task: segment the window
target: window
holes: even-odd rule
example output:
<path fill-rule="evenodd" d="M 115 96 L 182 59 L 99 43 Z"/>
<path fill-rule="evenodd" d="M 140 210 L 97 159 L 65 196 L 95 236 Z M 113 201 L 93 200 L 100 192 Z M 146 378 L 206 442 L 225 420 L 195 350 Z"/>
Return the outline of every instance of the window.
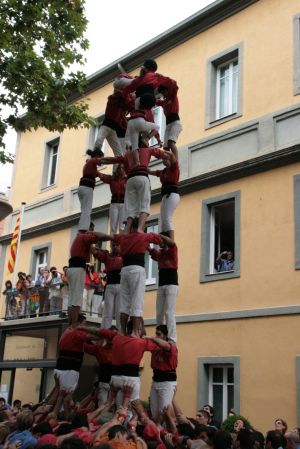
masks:
<path fill-rule="evenodd" d="M 58 160 L 59 142 L 59 138 L 58 138 L 50 142 L 46 143 L 44 163 L 44 166 L 42 182 L 42 189 L 55 185 L 56 181 L 57 173 Z"/>
<path fill-rule="evenodd" d="M 242 115 L 242 92 L 243 46 L 239 44 L 209 59 L 207 65 L 206 108 L 206 128 L 214 126 Z"/>
<path fill-rule="evenodd" d="M 299 95 L 300 93 L 300 13 L 293 17 L 293 43 L 294 41 L 293 50 L 294 72 L 294 95 Z"/>
<path fill-rule="evenodd" d="M 223 268 L 216 264 L 216 260 L 221 253 L 225 251 L 233 251 L 234 246 L 234 200 L 229 200 L 218 204 L 212 205 L 210 208 L 210 220 L 211 224 L 210 237 L 210 262 L 209 273 L 216 273 Z M 223 271 L 229 271 L 228 270 L 222 270 Z"/>
<path fill-rule="evenodd" d="M 157 266 L 157 262 L 153 260 L 150 256 L 148 252 L 146 252 L 145 259 L 146 281 L 146 286 L 152 286 L 157 284 L 157 275 L 158 271 Z M 152 223 L 146 224 L 146 227 L 145 232 L 150 233 L 158 233 L 158 223 L 156 222 Z M 151 244 L 150 245 L 151 248 L 155 247 L 155 245 Z"/>
<path fill-rule="evenodd" d="M 36 262 L 35 275 L 35 279 L 37 276 L 40 268 L 44 268 L 47 267 L 47 261 L 48 251 L 47 249 L 43 249 L 36 252 Z"/>
<path fill-rule="evenodd" d="M 208 394 L 208 403 L 212 405 L 214 409 L 215 413 L 215 417 L 217 421 L 222 422 L 228 415 L 229 410 L 234 407 L 234 370 L 233 365 L 209 365 L 208 376 L 209 391 Z"/>
<path fill-rule="evenodd" d="M 225 356 L 223 357 L 200 357 L 198 360 L 198 401 L 197 406 L 200 410 L 204 405 L 208 403 L 213 406 L 215 413 L 215 419 L 221 423 L 228 415 L 228 412 L 232 407 L 238 415 L 240 407 L 240 356 Z"/>
<path fill-rule="evenodd" d="M 240 230 L 240 195 L 238 191 L 232 193 L 204 200 L 202 204 L 201 249 L 201 265 L 200 282 L 215 280 L 225 279 L 229 277 L 238 277 L 240 273 L 239 266 Z"/>
<path fill-rule="evenodd" d="M 217 67 L 216 92 L 216 119 L 219 119 L 235 113 L 237 112 L 238 79 L 238 60 L 234 59 L 228 63 L 222 64 Z"/>
<path fill-rule="evenodd" d="M 160 106 L 157 106 L 152 109 L 153 116 L 154 118 L 154 122 L 160 126 L 159 132 L 160 134 L 161 140 L 163 140 L 166 124 L 165 116 L 163 110 L 164 109 Z M 155 137 L 154 137 L 150 139 L 149 144 L 151 146 L 157 145 L 157 141 Z"/>
<path fill-rule="evenodd" d="M 51 255 L 51 246 L 52 246 L 51 242 L 49 242 L 32 248 L 31 253 L 30 271 L 28 272 L 32 275 L 33 279 L 36 279 L 39 269 L 39 268 L 46 267 L 50 265 Z"/>

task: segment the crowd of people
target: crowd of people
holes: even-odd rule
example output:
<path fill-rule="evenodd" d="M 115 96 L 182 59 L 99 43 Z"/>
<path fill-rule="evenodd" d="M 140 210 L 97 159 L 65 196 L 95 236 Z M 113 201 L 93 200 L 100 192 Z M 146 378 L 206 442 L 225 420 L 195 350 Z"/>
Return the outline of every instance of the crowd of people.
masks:
<path fill-rule="evenodd" d="M 91 448 L 104 449 L 238 449 L 298 449 L 300 444 L 300 429 L 296 427 L 289 430 L 286 421 L 280 418 L 275 419 L 273 428 L 264 434 L 250 425 L 249 421 L 231 411 L 228 418 L 220 424 L 214 420 L 214 410 L 208 403 L 192 417 L 185 416 L 174 397 L 172 404 L 164 409 L 159 422 L 154 420 L 149 409 L 144 407 L 140 401 L 129 401 L 133 386 L 126 384 L 122 387 L 123 398 L 120 406 L 117 406 L 117 390 L 111 389 L 109 397 L 106 403 L 99 406 L 97 402 L 97 396 L 94 391 L 80 402 L 72 403 L 68 420 L 61 413 L 54 410 L 50 393 L 47 401 L 36 404 L 30 403 L 22 404 L 20 400 L 15 399 L 11 407 L 4 398 L 0 398 L 0 447 L 4 449 L 57 449 L 87 449 Z"/>
<path fill-rule="evenodd" d="M 6 306 L 5 319 L 9 320 L 13 319 L 31 317 L 52 315 L 61 312 L 67 312 L 69 296 L 69 291 L 67 273 L 68 266 L 64 266 L 62 270 L 58 271 L 54 265 L 49 271 L 46 266 L 39 268 L 37 275 L 34 280 L 31 275 L 23 272 L 18 272 L 18 279 L 14 287 L 10 280 L 5 281 L 5 288 L 3 292 Z M 103 307 L 103 293 L 106 283 L 106 274 L 102 272 L 96 272 L 93 264 L 89 263 L 86 266 L 85 282 L 83 294 L 83 311 L 88 314 L 93 316 L 97 316 L 101 315 Z"/>

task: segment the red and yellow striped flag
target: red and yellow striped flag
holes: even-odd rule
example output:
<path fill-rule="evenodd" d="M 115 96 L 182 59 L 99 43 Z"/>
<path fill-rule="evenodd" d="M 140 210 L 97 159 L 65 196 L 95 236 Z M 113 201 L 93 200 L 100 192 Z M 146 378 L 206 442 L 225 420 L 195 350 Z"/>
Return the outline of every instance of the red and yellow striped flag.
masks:
<path fill-rule="evenodd" d="M 21 210 L 20 212 L 17 219 L 16 224 L 10 246 L 10 255 L 8 263 L 8 269 L 9 273 L 13 273 L 14 271 L 16 257 L 18 244 L 20 229 Z"/>

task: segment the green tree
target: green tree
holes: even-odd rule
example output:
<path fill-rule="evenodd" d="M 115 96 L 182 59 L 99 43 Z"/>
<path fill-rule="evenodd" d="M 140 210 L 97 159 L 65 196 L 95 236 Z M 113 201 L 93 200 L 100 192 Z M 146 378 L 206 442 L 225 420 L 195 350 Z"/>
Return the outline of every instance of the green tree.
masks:
<path fill-rule="evenodd" d="M 24 131 L 44 127 L 51 131 L 57 131 L 61 132 L 66 128 L 88 127 L 94 120 L 87 115 L 88 105 L 82 100 L 73 103 L 69 101 L 71 93 L 78 92 L 82 95 L 85 82 L 85 74 L 80 71 L 72 72 L 72 65 L 84 63 L 83 50 L 88 49 L 88 42 L 84 36 L 87 25 L 84 8 L 84 0 L 0 0 L 0 28 L 1 32 L 0 51 L 0 163 L 12 162 L 12 158 L 5 150 L 3 139 L 8 126 L 12 126 L 17 131 Z M 21 115 L 20 112 L 25 110 L 25 114 Z"/>

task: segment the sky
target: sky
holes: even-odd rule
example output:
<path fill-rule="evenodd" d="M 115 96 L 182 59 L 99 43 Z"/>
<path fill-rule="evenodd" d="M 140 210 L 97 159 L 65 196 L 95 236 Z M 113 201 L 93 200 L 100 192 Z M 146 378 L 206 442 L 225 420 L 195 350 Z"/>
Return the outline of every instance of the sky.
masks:
<path fill-rule="evenodd" d="M 142 4 L 141 0 L 131 0 L 127 2 L 120 0 L 111 1 L 95 0 L 86 0 L 85 7 L 88 24 L 86 36 L 91 44 L 85 55 L 87 60 L 85 65 L 80 68 L 86 75 L 90 75 L 126 54 L 200 10 L 211 4 L 214 0 L 186 0 L 182 1 L 160 0 L 151 0 L 151 3 Z M 0 191 L 6 192 L 8 187 L 11 186 L 12 164 L 0 165 Z M 14 153 L 16 138 L 16 132 L 10 131 L 6 137 L 5 141 L 8 152 Z"/>

